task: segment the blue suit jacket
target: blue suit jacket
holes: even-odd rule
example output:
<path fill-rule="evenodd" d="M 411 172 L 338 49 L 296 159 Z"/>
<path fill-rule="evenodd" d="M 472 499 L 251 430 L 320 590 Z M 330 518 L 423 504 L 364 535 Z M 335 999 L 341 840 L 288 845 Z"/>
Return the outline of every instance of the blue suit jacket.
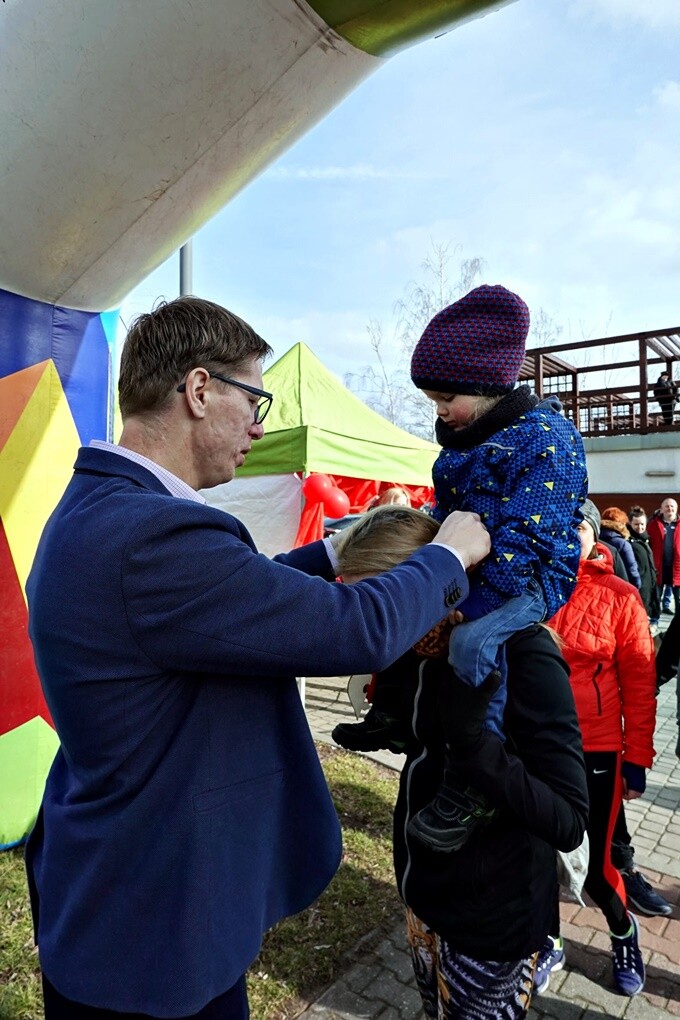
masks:
<path fill-rule="evenodd" d="M 331 675 L 385 668 L 468 592 L 463 570 L 449 551 L 429 546 L 390 574 L 352 587 L 327 583 L 333 574 L 322 542 L 272 561 L 257 552 L 244 526 L 220 510 L 171 496 L 148 470 L 109 451 L 82 449 L 73 479 L 45 528 L 27 586 L 30 632 L 42 685 L 62 744 L 48 778 L 41 812 L 27 846 L 27 864 L 41 964 L 48 979 L 65 997 L 99 1007 L 169 1017 L 189 1015 L 232 986 L 258 953 L 263 932 L 283 916 L 302 910 L 321 893 L 338 866 L 341 850 L 339 826 L 295 685 L 294 675 Z"/>

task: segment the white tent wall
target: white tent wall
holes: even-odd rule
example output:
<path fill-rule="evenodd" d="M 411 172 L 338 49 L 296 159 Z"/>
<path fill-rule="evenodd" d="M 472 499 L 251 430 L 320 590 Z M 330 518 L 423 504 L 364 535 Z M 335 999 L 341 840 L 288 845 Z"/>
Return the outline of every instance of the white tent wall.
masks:
<path fill-rule="evenodd" d="M 238 478 L 202 492 L 208 503 L 237 517 L 249 530 L 259 551 L 270 557 L 293 548 L 300 521 L 302 504 L 302 480 L 297 474 L 288 474 L 261 476 L 250 478 Z"/>

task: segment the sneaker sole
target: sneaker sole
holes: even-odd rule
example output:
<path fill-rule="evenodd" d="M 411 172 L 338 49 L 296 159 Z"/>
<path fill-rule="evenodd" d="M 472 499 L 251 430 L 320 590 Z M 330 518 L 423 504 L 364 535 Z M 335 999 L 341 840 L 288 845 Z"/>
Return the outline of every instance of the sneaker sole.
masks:
<path fill-rule="evenodd" d="M 343 733 L 332 730 L 331 737 L 336 744 L 345 749 L 361 752 L 372 752 L 380 750 L 390 750 L 396 753 L 403 753 L 404 748 L 396 749 L 397 745 L 385 738 L 370 740 L 360 738 L 355 740 L 352 735 L 347 736 Z"/>
<path fill-rule="evenodd" d="M 408 834 L 430 850 L 437 853 L 450 853 L 455 852 L 465 845 L 469 838 L 467 832 L 464 837 L 455 840 L 439 841 L 424 833 L 412 828 L 409 824 L 408 829 Z"/>
<path fill-rule="evenodd" d="M 669 903 L 667 909 L 651 910 L 643 906 L 642 904 L 627 893 L 627 901 L 636 911 L 644 916 L 650 917 L 657 916 L 670 916 L 674 910 Z"/>

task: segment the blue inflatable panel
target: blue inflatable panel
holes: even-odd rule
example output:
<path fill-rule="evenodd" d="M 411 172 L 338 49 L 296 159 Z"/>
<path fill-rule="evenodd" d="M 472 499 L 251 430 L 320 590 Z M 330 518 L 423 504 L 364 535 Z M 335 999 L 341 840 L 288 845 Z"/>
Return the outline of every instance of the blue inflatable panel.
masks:
<path fill-rule="evenodd" d="M 61 381 L 82 443 L 86 446 L 91 439 L 110 439 L 112 414 L 110 402 L 111 351 L 107 333 L 111 336 L 111 313 L 100 314 L 54 306 L 0 290 L 0 378 L 49 359 L 53 361 Z"/>

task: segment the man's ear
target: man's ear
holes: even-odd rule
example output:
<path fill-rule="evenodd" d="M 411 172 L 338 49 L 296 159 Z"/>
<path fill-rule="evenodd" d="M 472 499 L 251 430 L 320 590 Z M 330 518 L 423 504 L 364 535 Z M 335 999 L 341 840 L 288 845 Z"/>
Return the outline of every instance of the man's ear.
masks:
<path fill-rule="evenodd" d="M 205 418 L 208 390 L 208 385 L 210 378 L 209 372 L 205 368 L 197 367 L 189 372 L 186 378 L 184 394 L 187 407 L 191 414 L 196 418 Z"/>

